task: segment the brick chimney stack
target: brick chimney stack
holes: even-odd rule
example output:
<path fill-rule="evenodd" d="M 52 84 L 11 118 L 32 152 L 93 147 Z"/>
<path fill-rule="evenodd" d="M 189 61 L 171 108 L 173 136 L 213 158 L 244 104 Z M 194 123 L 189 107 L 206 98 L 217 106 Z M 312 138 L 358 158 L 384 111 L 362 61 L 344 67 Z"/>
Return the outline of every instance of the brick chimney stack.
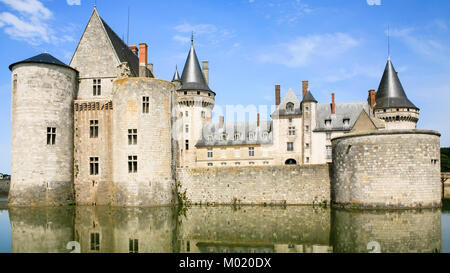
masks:
<path fill-rule="evenodd" d="M 224 116 L 220 116 L 219 119 L 219 127 L 220 129 L 224 128 Z"/>
<path fill-rule="evenodd" d="M 376 103 L 376 91 L 372 89 L 373 90 L 369 90 L 368 101 L 368 103 L 371 109 L 373 109 Z"/>
<path fill-rule="evenodd" d="M 148 46 L 146 43 L 142 43 L 140 44 L 139 45 L 139 53 L 140 51 L 139 58 L 139 77 L 147 77 L 147 71 L 148 53 Z"/>
<path fill-rule="evenodd" d="M 139 56 L 139 50 L 137 46 L 136 45 L 132 45 L 129 47 L 132 52 L 137 56 Z"/>
<path fill-rule="evenodd" d="M 209 62 L 207 61 L 203 61 L 202 64 L 203 65 L 202 70 L 205 80 L 207 85 L 209 85 Z"/>
<path fill-rule="evenodd" d="M 307 81 L 302 81 L 302 92 L 303 98 L 304 98 L 306 94 L 309 90 L 309 82 Z"/>
<path fill-rule="evenodd" d="M 281 102 L 281 87 L 280 85 L 276 85 L 275 88 L 276 105 L 277 106 L 279 106 Z"/>
<path fill-rule="evenodd" d="M 258 112 L 257 117 L 257 127 L 260 127 L 260 115 Z"/>
<path fill-rule="evenodd" d="M 331 110 L 332 114 L 336 114 L 336 110 L 335 97 L 335 93 L 332 93 L 332 101 Z"/>

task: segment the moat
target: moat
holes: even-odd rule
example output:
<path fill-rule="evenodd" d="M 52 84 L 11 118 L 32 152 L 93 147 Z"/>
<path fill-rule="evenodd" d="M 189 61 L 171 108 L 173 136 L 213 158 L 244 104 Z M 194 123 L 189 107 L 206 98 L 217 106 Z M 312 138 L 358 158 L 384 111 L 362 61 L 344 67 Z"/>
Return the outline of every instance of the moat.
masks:
<path fill-rule="evenodd" d="M 78 242 L 82 253 L 172 253 L 274 253 L 321 253 L 370 252 L 378 250 L 383 253 L 388 252 L 435 252 L 450 253 L 450 202 L 445 200 L 443 209 L 363 211 L 346 210 L 307 206 L 278 206 L 274 207 L 254 206 L 228 206 L 206 207 L 196 206 L 181 210 L 173 207 L 143 208 L 75 207 L 43 208 L 6 208 L 7 197 L 0 195 L 0 253 L 56 253 L 68 253 L 72 251 L 66 248 L 69 242 Z"/>

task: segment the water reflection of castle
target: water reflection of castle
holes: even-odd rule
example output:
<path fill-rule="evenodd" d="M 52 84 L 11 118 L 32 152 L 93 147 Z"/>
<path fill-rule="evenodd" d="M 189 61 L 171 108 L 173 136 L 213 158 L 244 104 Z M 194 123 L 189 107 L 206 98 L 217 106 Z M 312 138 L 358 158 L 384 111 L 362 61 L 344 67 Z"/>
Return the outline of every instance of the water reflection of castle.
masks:
<path fill-rule="evenodd" d="M 82 253 L 124 253 L 133 252 L 146 253 L 171 252 L 194 253 L 224 252 L 233 253 L 267 253 L 276 252 L 287 253 L 368 252 L 367 244 L 374 241 L 380 244 L 381 252 L 441 252 L 441 209 L 423 210 L 393 211 L 367 211 L 333 210 L 309 207 L 243 207 L 239 208 L 227 207 L 193 207 L 182 213 L 171 207 L 149 208 L 76 207 L 78 208 L 13 208 L 9 210 L 10 215 L 12 239 L 12 251 L 16 253 L 43 252 L 71 252 L 65 248 L 68 242 L 75 241 L 80 243 Z"/>

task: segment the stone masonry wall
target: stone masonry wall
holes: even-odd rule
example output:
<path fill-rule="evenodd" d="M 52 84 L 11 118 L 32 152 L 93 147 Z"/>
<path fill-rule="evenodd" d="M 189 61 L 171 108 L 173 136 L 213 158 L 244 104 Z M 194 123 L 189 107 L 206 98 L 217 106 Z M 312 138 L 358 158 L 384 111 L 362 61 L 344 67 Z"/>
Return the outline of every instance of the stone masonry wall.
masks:
<path fill-rule="evenodd" d="M 441 206 L 440 159 L 440 136 L 438 132 L 421 130 L 403 130 L 401 131 L 382 131 L 347 135 L 333 139 L 333 174 L 331 187 L 332 203 L 339 206 L 396 208 L 425 207 Z"/>
<path fill-rule="evenodd" d="M 177 169 L 177 181 L 179 185 L 179 191 L 181 194 L 186 193 L 186 197 L 190 203 L 239 204 L 311 204 L 330 200 L 330 186 L 329 165 L 312 165 L 308 166 L 246 167 L 209 168 L 183 169 Z"/>
<path fill-rule="evenodd" d="M 9 192 L 10 184 L 10 180 L 0 180 L 0 195 L 7 195 Z"/>

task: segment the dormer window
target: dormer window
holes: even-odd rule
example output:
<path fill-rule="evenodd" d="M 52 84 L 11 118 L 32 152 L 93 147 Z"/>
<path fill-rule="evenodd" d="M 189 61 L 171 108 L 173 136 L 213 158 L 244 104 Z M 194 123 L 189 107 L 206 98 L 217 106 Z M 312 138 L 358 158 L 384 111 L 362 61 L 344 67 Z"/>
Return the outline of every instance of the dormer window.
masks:
<path fill-rule="evenodd" d="M 224 132 L 222 135 L 222 140 L 227 140 L 227 134 Z"/>
<path fill-rule="evenodd" d="M 235 133 L 234 136 L 234 140 L 237 141 L 240 139 L 240 133 Z"/>
<path fill-rule="evenodd" d="M 350 119 L 349 118 L 345 118 L 343 121 L 344 126 L 349 126 L 350 124 Z"/>
<path fill-rule="evenodd" d="M 294 104 L 292 103 L 288 103 L 286 106 L 286 111 L 290 113 L 294 112 Z"/>
<path fill-rule="evenodd" d="M 264 140 L 265 138 L 265 141 L 268 137 L 268 132 L 264 132 L 262 136 Z"/>
<path fill-rule="evenodd" d="M 325 126 L 330 127 L 331 127 L 331 119 L 326 119 L 325 122 Z"/>
<path fill-rule="evenodd" d="M 209 135 L 211 136 L 208 136 L 208 141 L 211 142 L 213 141 L 213 136 Z"/>
<path fill-rule="evenodd" d="M 250 132 L 249 135 L 249 140 L 255 140 L 256 133 L 254 132 Z"/>

